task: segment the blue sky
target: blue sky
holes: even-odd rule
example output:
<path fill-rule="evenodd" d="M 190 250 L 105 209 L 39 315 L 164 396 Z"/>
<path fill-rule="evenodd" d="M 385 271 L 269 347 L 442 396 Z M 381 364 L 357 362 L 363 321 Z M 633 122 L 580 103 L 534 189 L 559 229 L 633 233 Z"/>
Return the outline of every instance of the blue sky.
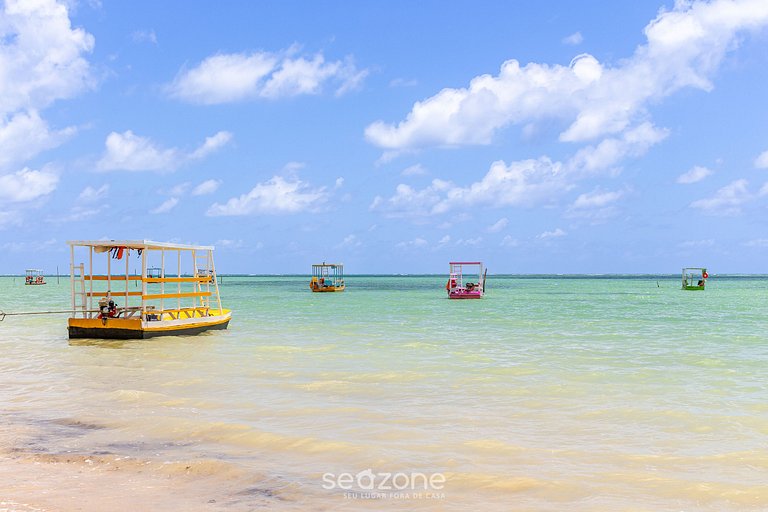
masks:
<path fill-rule="evenodd" d="M 495 273 L 678 272 L 682 266 L 707 266 L 714 272 L 765 272 L 768 246 L 768 1 L 750 0 L 601 2 L 541 1 L 519 2 L 450 1 L 334 2 L 120 2 L 29 0 L 2 3 L 0 57 L 0 273 L 14 273 L 32 265 L 52 271 L 68 266 L 67 239 L 145 239 L 216 245 L 217 270 L 223 273 L 307 273 L 313 261 L 343 261 L 348 273 L 440 273 L 450 260 L 482 260 Z"/>

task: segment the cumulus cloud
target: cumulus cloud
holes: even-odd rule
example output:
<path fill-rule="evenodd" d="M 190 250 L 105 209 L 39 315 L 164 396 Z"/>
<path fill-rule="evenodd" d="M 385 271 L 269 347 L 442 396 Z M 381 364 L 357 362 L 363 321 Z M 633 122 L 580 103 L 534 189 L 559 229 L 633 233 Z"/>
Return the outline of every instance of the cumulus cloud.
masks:
<path fill-rule="evenodd" d="M 698 182 L 704 179 L 714 172 L 705 167 L 698 166 L 694 166 L 693 168 L 686 172 L 680 175 L 677 179 L 677 183 L 682 184 L 690 184 Z"/>
<path fill-rule="evenodd" d="M 7 0 L 4 4 L 0 29 L 2 36 L 0 51 L 2 94 L 0 98 L 0 111 L 6 113 L 29 109 L 41 109 L 60 99 L 69 98 L 91 87 L 94 83 L 88 62 L 83 56 L 93 50 L 94 38 L 83 29 L 72 29 L 66 6 L 51 0 L 28 1 L 20 0 Z"/>
<path fill-rule="evenodd" d="M 220 180 L 210 179 L 201 183 L 195 187 L 192 191 L 193 196 L 205 195 L 213 193 L 218 189 L 222 182 Z"/>
<path fill-rule="evenodd" d="M 766 152 L 761 153 L 756 159 L 754 164 L 756 168 L 760 168 L 763 169 L 768 168 L 768 151 L 764 151 Z"/>
<path fill-rule="evenodd" d="M 41 171 L 25 168 L 15 173 L 4 175 L 0 175 L 0 202 L 5 202 L 18 203 L 31 201 L 49 194 L 55 190 L 59 180 L 58 175 L 49 171 Z"/>
<path fill-rule="evenodd" d="M 207 58 L 194 68 L 181 71 L 167 88 L 171 96 L 184 101 L 206 105 L 228 103 L 262 98 L 273 99 L 303 95 L 319 94 L 327 84 L 333 84 L 337 95 L 342 94 L 358 86 L 367 74 L 367 70 L 358 70 L 351 59 L 327 62 L 322 54 L 317 54 L 310 58 L 294 57 L 295 48 L 282 53 L 259 52 L 249 53 L 219 54 Z"/>
<path fill-rule="evenodd" d="M 231 199 L 224 204 L 215 203 L 207 211 L 207 216 L 235 216 L 255 214 L 275 215 L 280 214 L 290 214 L 314 210 L 321 206 L 327 199 L 328 195 L 324 187 L 313 188 L 308 184 L 296 178 L 286 179 L 280 176 L 275 176 L 266 182 L 257 184 L 250 192 Z"/>
<path fill-rule="evenodd" d="M 82 190 L 77 199 L 78 202 L 95 202 L 104 199 L 108 193 L 110 187 L 107 183 L 96 189 L 90 186 L 88 186 Z"/>
<path fill-rule="evenodd" d="M 404 169 L 401 173 L 401 175 L 406 176 L 410 176 L 425 175 L 429 172 L 420 164 L 416 164 L 408 167 Z"/>
<path fill-rule="evenodd" d="M 754 198 L 748 190 L 748 182 L 744 179 L 739 179 L 719 189 L 713 197 L 699 200 L 692 202 L 690 206 L 708 214 L 719 215 L 736 215 L 741 213 L 741 206 Z"/>
<path fill-rule="evenodd" d="M 126 170 L 131 171 L 171 171 L 191 161 L 202 159 L 223 146 L 232 139 L 231 133 L 222 131 L 206 139 L 200 147 L 191 152 L 185 152 L 177 148 L 166 149 L 159 146 L 149 138 L 136 135 L 130 130 L 121 133 L 113 132 L 108 135 L 105 142 L 105 152 L 102 157 L 97 163 L 97 168 L 102 171 Z"/>
<path fill-rule="evenodd" d="M 579 195 L 572 205 L 572 208 L 577 209 L 599 208 L 603 208 L 619 200 L 624 195 L 624 191 L 617 191 L 605 192 L 597 190 L 590 193 L 586 193 Z"/>
<path fill-rule="evenodd" d="M 171 197 L 163 202 L 157 207 L 151 210 L 150 213 L 155 214 L 167 213 L 168 212 L 178 205 L 179 201 L 178 197 Z"/>
<path fill-rule="evenodd" d="M 566 235 L 566 232 L 560 228 L 556 228 L 555 230 L 542 232 L 541 234 L 537 235 L 536 239 L 544 240 L 554 238 L 558 238 Z"/>
<path fill-rule="evenodd" d="M 485 230 L 491 233 L 495 233 L 498 232 L 502 230 L 509 224 L 509 220 L 505 217 L 500 219 L 492 225 Z"/>
<path fill-rule="evenodd" d="M 625 191 L 604 191 L 599 188 L 589 193 L 580 194 L 566 212 L 567 217 L 588 219 L 595 223 L 603 222 L 616 215 L 619 211 L 615 204 L 625 195 Z"/>
<path fill-rule="evenodd" d="M 26 161 L 44 150 L 58 146 L 75 132 L 74 128 L 52 131 L 38 113 L 56 101 L 70 98 L 92 87 L 94 83 L 89 64 L 84 56 L 92 50 L 94 43 L 93 37 L 81 29 L 73 29 L 69 19 L 67 7 L 52 0 L 26 1 L 8 0 L 2 4 L 0 15 L 0 121 L 0 167 Z"/>
<path fill-rule="evenodd" d="M 605 139 L 598 144 L 580 149 L 571 158 L 564 162 L 553 161 L 547 157 L 517 161 L 507 164 L 502 161 L 495 161 L 483 178 L 467 186 L 462 186 L 440 179 L 434 179 L 429 186 L 419 190 L 405 184 L 398 185 L 394 195 L 388 199 L 377 195 L 370 208 L 382 211 L 391 217 L 436 215 L 458 208 L 476 205 L 495 207 L 513 206 L 528 207 L 555 199 L 572 189 L 579 180 L 610 171 L 626 156 L 640 156 L 652 145 L 666 136 L 666 130 L 658 130 L 648 123 L 643 124 L 622 134 L 618 137 Z"/>
<path fill-rule="evenodd" d="M 0 118 L 0 168 L 7 168 L 15 164 L 25 162 L 43 151 L 56 147 L 74 135 L 76 129 L 72 127 L 61 130 L 51 130 L 46 121 L 42 119 L 36 110 L 30 110 L 16 113 L 8 119 Z"/>
<path fill-rule="evenodd" d="M 763 0 L 714 0 L 710 2 L 677 1 L 673 10 L 663 11 L 645 27 L 646 42 L 637 47 L 633 55 L 613 65 L 602 64 L 593 56 L 584 53 L 574 58 L 569 66 L 532 63 L 522 66 L 516 59 L 503 62 L 498 76 L 484 75 L 473 78 L 466 88 L 446 88 L 433 96 L 415 104 L 404 120 L 394 124 L 377 121 L 366 127 L 365 136 L 372 144 L 388 150 L 404 150 L 423 147 L 490 143 L 496 131 L 512 124 L 528 124 L 553 119 L 565 123 L 566 127 L 558 136 L 561 141 L 584 141 L 624 131 L 648 115 L 647 106 L 686 87 L 711 90 L 710 78 L 718 68 L 727 51 L 737 46 L 740 36 L 746 31 L 757 30 L 768 24 L 768 3 Z"/>

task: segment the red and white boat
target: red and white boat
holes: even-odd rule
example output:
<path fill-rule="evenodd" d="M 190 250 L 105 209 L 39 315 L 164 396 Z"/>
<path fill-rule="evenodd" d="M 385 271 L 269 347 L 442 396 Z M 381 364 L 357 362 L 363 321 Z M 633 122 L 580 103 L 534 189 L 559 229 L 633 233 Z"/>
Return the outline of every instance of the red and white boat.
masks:
<path fill-rule="evenodd" d="M 449 277 L 445 287 L 450 299 L 481 299 L 484 293 L 487 269 L 484 269 L 482 262 L 450 262 Z"/>

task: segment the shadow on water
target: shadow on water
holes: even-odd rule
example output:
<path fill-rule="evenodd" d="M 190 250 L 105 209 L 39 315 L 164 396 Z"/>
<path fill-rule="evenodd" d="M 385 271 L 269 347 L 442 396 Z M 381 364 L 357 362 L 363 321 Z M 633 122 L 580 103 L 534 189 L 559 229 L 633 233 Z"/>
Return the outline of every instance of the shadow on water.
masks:
<path fill-rule="evenodd" d="M 138 342 L 144 341 L 146 340 L 126 339 L 103 339 L 81 338 L 74 339 L 68 339 L 68 345 L 75 347 L 85 347 L 90 346 L 102 348 L 117 349 L 126 349 L 135 348 Z"/>

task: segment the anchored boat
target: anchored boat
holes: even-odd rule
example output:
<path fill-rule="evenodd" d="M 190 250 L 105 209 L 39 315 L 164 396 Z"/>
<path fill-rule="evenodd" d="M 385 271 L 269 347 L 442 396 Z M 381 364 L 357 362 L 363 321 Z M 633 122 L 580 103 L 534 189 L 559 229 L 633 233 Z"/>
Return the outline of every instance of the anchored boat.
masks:
<path fill-rule="evenodd" d="M 342 292 L 345 288 L 343 268 L 343 264 L 327 264 L 324 262 L 321 264 L 312 264 L 312 277 L 309 285 L 312 292 Z"/>
<path fill-rule="evenodd" d="M 449 277 L 445 287 L 450 299 L 478 299 L 482 297 L 484 293 L 487 269 L 484 269 L 482 262 L 449 262 Z"/>
<path fill-rule="evenodd" d="M 706 268 L 694 267 L 690 268 L 682 268 L 682 290 L 705 290 L 706 281 L 709 277 L 708 273 Z"/>
<path fill-rule="evenodd" d="M 69 241 L 71 260 L 70 265 L 72 314 L 68 321 L 69 338 L 142 339 L 156 336 L 196 334 L 210 329 L 226 329 L 231 318 L 231 311 L 222 307 L 216 276 L 212 246 L 200 246 L 148 241 Z M 77 257 L 81 263 L 75 264 Z"/>
<path fill-rule="evenodd" d="M 43 274 L 43 270 L 39 269 L 25 269 L 25 285 L 43 285 L 47 284 Z"/>

